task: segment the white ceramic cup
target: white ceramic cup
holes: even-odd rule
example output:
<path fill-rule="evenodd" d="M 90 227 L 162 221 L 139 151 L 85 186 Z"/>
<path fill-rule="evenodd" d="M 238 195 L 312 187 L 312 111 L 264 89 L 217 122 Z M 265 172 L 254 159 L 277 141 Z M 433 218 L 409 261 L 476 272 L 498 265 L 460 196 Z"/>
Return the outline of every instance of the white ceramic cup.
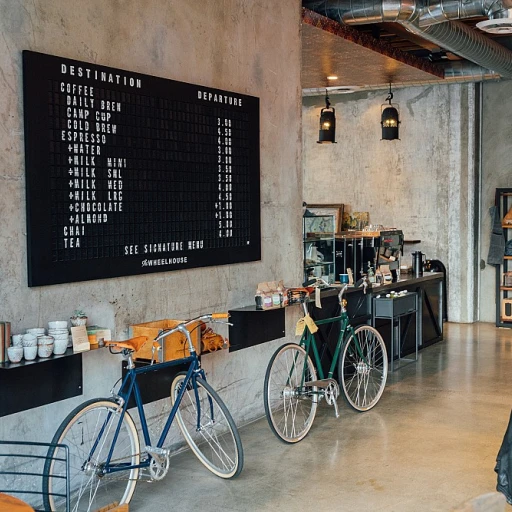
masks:
<path fill-rule="evenodd" d="M 37 349 L 37 353 L 40 358 L 46 358 L 51 356 L 53 352 L 54 344 L 52 343 L 50 344 L 46 344 L 38 345 Z"/>
<path fill-rule="evenodd" d="M 12 335 L 12 342 L 13 346 L 18 347 L 23 347 L 23 335 L 21 334 L 14 334 L 16 335 Z"/>
<path fill-rule="evenodd" d="M 38 351 L 38 356 L 41 358 L 46 358 L 51 356 L 53 352 L 54 344 L 54 338 L 51 336 L 44 335 L 37 337 Z"/>
<path fill-rule="evenodd" d="M 61 355 L 65 353 L 67 349 L 68 343 L 67 337 L 66 339 L 55 339 L 53 349 L 53 353 L 56 355 Z"/>
<path fill-rule="evenodd" d="M 16 363 L 20 362 L 23 357 L 24 351 L 23 347 L 17 346 L 12 346 L 7 348 L 7 354 L 10 362 L 15 363 Z"/>
<path fill-rule="evenodd" d="M 35 346 L 24 346 L 23 350 L 24 356 L 26 360 L 30 361 L 35 359 L 37 355 L 38 349 L 37 345 L 33 345 Z"/>
<path fill-rule="evenodd" d="M 30 334 L 28 333 L 24 335 L 23 334 L 23 338 L 22 342 L 24 347 L 30 347 L 37 346 L 37 338 L 34 334 Z"/>

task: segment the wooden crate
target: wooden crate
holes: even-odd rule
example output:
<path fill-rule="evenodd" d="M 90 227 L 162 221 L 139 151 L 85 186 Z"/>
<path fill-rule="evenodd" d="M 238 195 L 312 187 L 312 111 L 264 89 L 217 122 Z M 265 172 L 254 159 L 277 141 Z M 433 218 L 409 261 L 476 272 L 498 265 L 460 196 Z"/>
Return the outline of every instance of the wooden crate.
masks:
<path fill-rule="evenodd" d="M 148 342 L 138 351 L 134 355 L 134 359 L 143 359 L 150 360 L 152 355 L 152 342 L 162 330 L 172 328 L 183 322 L 181 320 L 165 319 L 133 325 L 130 326 L 130 337 L 143 336 L 148 336 Z M 180 332 L 176 332 L 168 336 L 161 341 L 162 347 L 158 354 L 157 360 L 161 362 L 171 360 L 183 358 L 190 355 L 187 342 L 185 335 Z M 201 353 L 201 333 L 200 322 L 196 322 L 186 327 L 191 334 L 192 342 L 198 355 Z"/>

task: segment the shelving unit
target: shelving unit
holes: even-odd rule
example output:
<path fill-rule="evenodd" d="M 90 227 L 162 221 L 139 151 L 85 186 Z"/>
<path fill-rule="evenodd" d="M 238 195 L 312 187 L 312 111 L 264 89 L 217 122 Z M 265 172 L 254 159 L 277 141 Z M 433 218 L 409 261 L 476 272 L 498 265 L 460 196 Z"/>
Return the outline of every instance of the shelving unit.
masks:
<path fill-rule="evenodd" d="M 512 287 L 509 282 L 505 283 L 505 277 L 507 272 L 512 272 L 512 256 L 504 256 L 502 263 L 496 266 L 496 326 L 512 328 Z M 496 188 L 495 204 L 499 210 L 505 242 L 512 240 L 512 218 L 508 223 L 506 218 L 507 214 L 512 208 L 512 188 Z"/>
<path fill-rule="evenodd" d="M 335 245 L 334 241 L 335 235 L 335 215 L 319 215 L 317 216 L 303 216 L 303 251 L 304 273 L 304 281 L 319 276 L 331 284 L 335 282 L 335 266 L 334 253 Z"/>

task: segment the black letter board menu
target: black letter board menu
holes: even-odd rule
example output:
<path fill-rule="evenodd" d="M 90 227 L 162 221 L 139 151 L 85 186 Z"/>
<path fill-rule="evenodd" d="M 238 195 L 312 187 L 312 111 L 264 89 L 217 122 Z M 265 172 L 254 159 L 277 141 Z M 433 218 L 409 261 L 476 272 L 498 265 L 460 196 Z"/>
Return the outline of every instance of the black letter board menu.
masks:
<path fill-rule="evenodd" d="M 259 119 L 259 98 L 32 52 L 23 51 L 23 64 L 28 243 L 28 285 L 35 286 L 260 260 Z"/>

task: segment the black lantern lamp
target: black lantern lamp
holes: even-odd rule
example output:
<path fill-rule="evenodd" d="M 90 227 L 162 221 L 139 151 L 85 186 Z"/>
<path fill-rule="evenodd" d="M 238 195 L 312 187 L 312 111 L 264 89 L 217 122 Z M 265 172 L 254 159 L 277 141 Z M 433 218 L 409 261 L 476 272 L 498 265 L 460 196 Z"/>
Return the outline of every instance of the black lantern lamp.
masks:
<path fill-rule="evenodd" d="M 336 122 L 335 113 L 335 109 L 330 107 L 329 97 L 326 90 L 326 96 L 325 101 L 327 106 L 321 110 L 320 118 L 319 139 L 317 143 L 321 144 L 330 143 L 335 143 L 335 128 Z"/>
<path fill-rule="evenodd" d="M 390 103 L 393 98 L 393 94 L 391 91 L 391 83 L 388 96 L 385 101 L 388 101 L 389 105 L 383 104 L 381 108 L 382 110 L 381 116 L 382 136 L 382 140 L 392 140 L 399 139 L 399 126 L 400 122 L 399 117 L 398 105 Z"/>

